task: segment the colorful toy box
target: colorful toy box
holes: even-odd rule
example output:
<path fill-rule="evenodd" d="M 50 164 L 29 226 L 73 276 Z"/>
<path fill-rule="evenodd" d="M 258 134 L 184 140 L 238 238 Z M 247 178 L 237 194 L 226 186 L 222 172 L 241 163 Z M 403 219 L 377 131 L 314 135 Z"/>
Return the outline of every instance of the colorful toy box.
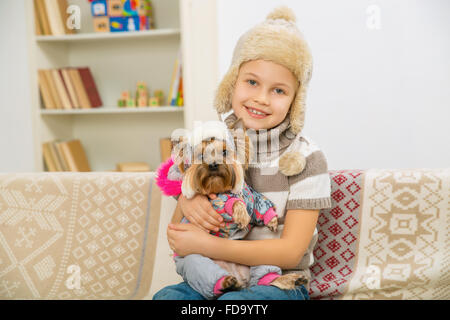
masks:
<path fill-rule="evenodd" d="M 91 3 L 91 11 L 93 18 L 95 32 L 120 32 L 144 30 L 154 29 L 153 9 L 151 0 L 89 0 Z"/>

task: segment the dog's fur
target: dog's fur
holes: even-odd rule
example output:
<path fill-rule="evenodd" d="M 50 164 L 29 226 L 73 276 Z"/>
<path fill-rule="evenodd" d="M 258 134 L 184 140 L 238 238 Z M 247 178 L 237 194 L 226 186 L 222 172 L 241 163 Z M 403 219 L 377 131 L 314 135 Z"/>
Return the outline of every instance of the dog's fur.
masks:
<path fill-rule="evenodd" d="M 182 190 L 184 195 L 188 198 L 192 197 L 197 193 L 205 195 L 230 192 L 235 193 L 239 193 L 243 186 L 244 180 L 244 168 L 246 169 L 249 163 L 251 156 L 251 143 L 249 138 L 245 133 L 241 119 L 238 119 L 232 126 L 231 130 L 236 148 L 235 150 L 230 150 L 224 141 L 218 139 L 212 138 L 207 141 L 202 141 L 193 152 L 193 158 L 197 157 L 196 161 L 191 161 L 192 165 L 186 169 L 184 163 L 183 144 L 187 143 L 186 139 L 180 138 L 177 149 L 178 167 L 183 176 Z M 249 279 L 249 267 L 222 261 L 214 261 L 222 267 L 230 272 L 231 275 L 226 277 L 222 283 L 221 291 L 226 292 L 239 289 L 246 286 Z M 233 206 L 233 219 L 238 225 L 240 230 L 247 227 L 251 219 L 247 211 L 246 205 L 239 201 L 236 201 Z M 277 278 L 270 284 L 283 289 L 292 289 L 297 285 L 305 283 L 301 275 L 295 274 L 287 274 Z M 278 222 L 277 217 L 274 217 L 267 226 L 273 232 L 277 231 Z M 238 160 L 238 156 L 236 150 L 240 150 L 244 150 L 244 163 Z"/>

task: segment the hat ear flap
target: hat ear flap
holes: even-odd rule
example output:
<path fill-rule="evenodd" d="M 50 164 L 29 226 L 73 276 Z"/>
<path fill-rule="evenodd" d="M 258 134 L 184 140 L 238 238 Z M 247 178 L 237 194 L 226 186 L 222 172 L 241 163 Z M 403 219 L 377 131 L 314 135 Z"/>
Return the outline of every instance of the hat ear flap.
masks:
<path fill-rule="evenodd" d="M 302 130 L 304 126 L 305 112 L 306 99 L 309 82 L 312 76 L 312 62 L 306 65 L 302 75 L 301 74 L 302 79 L 300 82 L 298 90 L 291 107 L 290 114 L 291 131 L 295 134 L 298 134 Z"/>
<path fill-rule="evenodd" d="M 231 68 L 227 74 L 225 75 L 218 88 L 215 96 L 214 105 L 218 113 L 221 114 L 225 113 L 231 110 L 231 101 L 235 84 L 237 79 L 238 73 L 239 68 L 235 66 Z"/>
<path fill-rule="evenodd" d="M 306 88 L 305 86 L 300 85 L 295 98 L 290 109 L 290 118 L 291 130 L 294 134 L 298 134 L 302 130 L 304 125 L 305 111 Z"/>

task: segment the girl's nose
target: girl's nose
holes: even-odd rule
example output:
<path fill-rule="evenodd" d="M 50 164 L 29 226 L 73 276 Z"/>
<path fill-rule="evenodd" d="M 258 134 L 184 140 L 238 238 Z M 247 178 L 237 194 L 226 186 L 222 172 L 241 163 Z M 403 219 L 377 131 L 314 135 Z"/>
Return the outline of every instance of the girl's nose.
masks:
<path fill-rule="evenodd" d="M 258 103 L 258 104 L 267 105 L 269 104 L 269 101 L 268 96 L 266 90 L 262 90 L 261 88 L 256 94 L 254 98 L 254 101 Z"/>

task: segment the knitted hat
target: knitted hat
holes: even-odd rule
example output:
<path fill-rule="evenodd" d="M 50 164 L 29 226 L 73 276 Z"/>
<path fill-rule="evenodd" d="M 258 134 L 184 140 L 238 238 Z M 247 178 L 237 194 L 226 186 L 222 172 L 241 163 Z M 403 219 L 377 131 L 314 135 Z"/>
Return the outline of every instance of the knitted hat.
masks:
<path fill-rule="evenodd" d="M 238 75 L 241 64 L 248 61 L 261 59 L 271 61 L 281 65 L 289 69 L 298 80 L 299 84 L 296 95 L 293 101 L 289 112 L 291 131 L 296 134 L 300 132 L 304 125 L 305 102 L 306 98 L 307 87 L 311 77 L 312 69 L 312 57 L 307 44 L 295 23 L 296 19 L 292 9 L 285 7 L 278 7 L 271 12 L 267 17 L 265 21 L 257 25 L 242 35 L 239 40 L 234 50 L 231 66 L 221 82 L 216 93 L 214 105 L 219 115 L 230 111 L 233 91 Z"/>

